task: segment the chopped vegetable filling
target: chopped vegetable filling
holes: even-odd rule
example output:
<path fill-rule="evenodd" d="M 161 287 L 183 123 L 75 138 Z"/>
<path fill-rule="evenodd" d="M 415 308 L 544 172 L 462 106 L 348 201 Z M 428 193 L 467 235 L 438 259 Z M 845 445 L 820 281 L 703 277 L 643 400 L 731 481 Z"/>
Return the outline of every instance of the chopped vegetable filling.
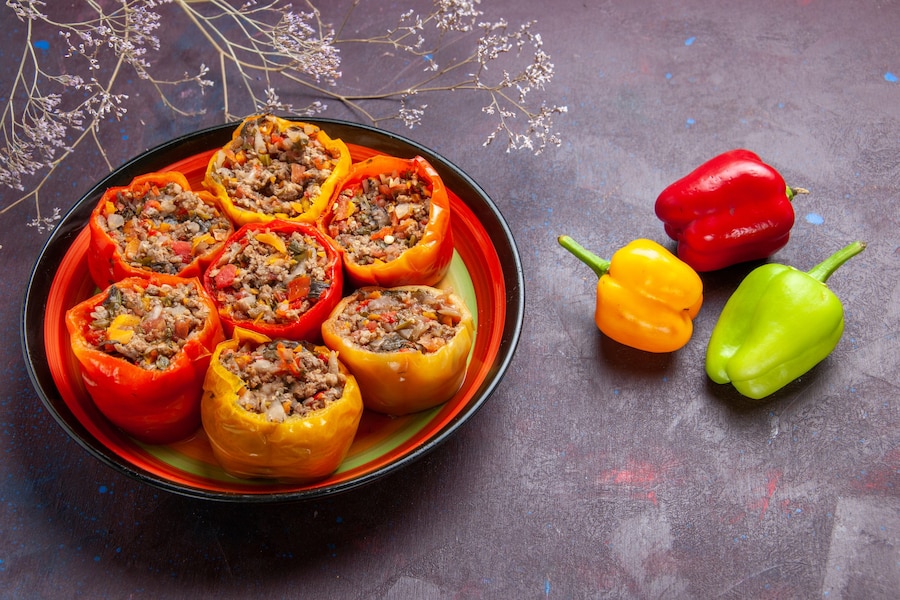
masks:
<path fill-rule="evenodd" d="M 160 285 L 150 284 L 143 291 L 111 285 L 106 299 L 93 310 L 87 336 L 89 343 L 103 352 L 126 360 L 146 370 L 165 370 L 173 358 L 193 336 L 202 330 L 209 315 L 209 308 L 202 302 L 197 286 L 189 283 L 175 285 L 165 284 Z"/>
<path fill-rule="evenodd" d="M 168 183 L 162 188 L 152 185 L 138 192 L 125 189 L 116 194 L 114 201 L 107 201 L 98 218 L 98 223 L 114 242 L 123 260 L 132 267 L 167 274 L 178 274 L 197 257 L 206 254 L 214 247 L 225 241 L 232 230 L 231 222 L 213 205 L 205 203 L 198 195 L 176 183 Z"/>
<path fill-rule="evenodd" d="M 361 265 L 371 264 L 378 260 L 388 262 L 395 259 L 420 240 L 429 222 L 431 203 L 431 191 L 427 183 L 419 179 L 415 170 L 402 173 L 394 172 L 364 179 L 358 184 L 344 189 L 335 201 L 334 216 L 328 227 L 330 236 L 345 249 L 349 260 Z"/>
<path fill-rule="evenodd" d="M 263 415 L 271 422 L 281 422 L 290 417 L 304 417 L 315 411 L 323 408 L 342 397 L 346 376 L 340 372 L 336 352 L 330 352 L 326 354 L 315 352 L 310 343 L 285 340 L 277 340 L 258 345 L 247 343 L 235 349 L 227 349 L 220 354 L 219 359 L 222 365 L 243 381 L 245 387 L 237 400 L 241 407 L 250 412 Z"/>
<path fill-rule="evenodd" d="M 320 193 L 321 186 L 333 172 L 340 157 L 338 151 L 329 151 L 313 134 L 318 130 L 313 126 L 293 125 L 280 131 L 274 117 L 264 116 L 246 121 L 237 137 L 219 153 L 215 169 L 216 176 L 235 205 L 243 209 L 270 215 L 281 215 L 292 218 L 307 212 Z"/>
<path fill-rule="evenodd" d="M 383 353 L 392 352 L 415 351 L 426 353 L 435 352 L 452 340 L 459 330 L 462 315 L 445 294 L 438 290 L 430 291 L 422 288 L 412 289 L 370 289 L 357 290 L 355 300 L 349 303 L 339 317 L 337 327 L 353 343 L 370 351 Z"/>
<path fill-rule="evenodd" d="M 220 308 L 234 320 L 282 324 L 295 321 L 312 307 L 333 283 L 328 275 L 331 260 L 317 238 L 296 231 L 288 233 L 264 229 L 247 231 L 246 236 L 230 244 L 207 273 L 215 288 L 211 290 Z"/>

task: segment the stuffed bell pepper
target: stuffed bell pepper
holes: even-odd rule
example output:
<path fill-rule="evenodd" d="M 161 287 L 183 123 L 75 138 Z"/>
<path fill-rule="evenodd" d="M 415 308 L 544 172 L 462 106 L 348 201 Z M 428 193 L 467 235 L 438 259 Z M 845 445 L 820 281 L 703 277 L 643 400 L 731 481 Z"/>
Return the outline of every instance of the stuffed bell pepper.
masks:
<path fill-rule="evenodd" d="M 449 267 L 454 252 L 451 234 L 449 197 L 440 176 L 427 161 L 420 157 L 406 159 L 377 155 L 355 165 L 319 221 L 319 227 L 331 237 L 342 252 L 348 280 L 356 287 L 370 286 L 393 287 L 404 285 L 435 285 L 441 280 Z"/>
<path fill-rule="evenodd" d="M 390 415 L 403 415 L 433 407 L 450 399 L 461 386 L 465 378 L 468 358 L 474 337 L 473 317 L 461 298 L 451 292 L 426 286 L 401 286 L 394 288 L 363 287 L 342 300 L 322 327 L 322 335 L 326 346 L 336 351 L 358 380 L 366 409 Z"/>
<path fill-rule="evenodd" d="M 267 478 L 300 482 L 320 479 L 334 472 L 342 462 L 355 436 L 363 410 L 360 392 L 355 380 L 332 350 L 306 342 L 273 339 L 238 327 L 233 338 L 217 346 L 205 380 L 202 404 L 202 422 L 214 454 L 225 471 L 239 478 Z"/>
<path fill-rule="evenodd" d="M 178 172 L 158 172 L 138 176 L 128 186 L 112 187 L 105 192 L 92 212 L 89 222 L 90 238 L 88 253 L 88 268 L 94 283 L 101 289 L 124 278 L 159 273 L 189 277 L 200 275 L 212 257 L 234 230 L 232 223 L 220 209 L 214 196 L 206 191 L 192 191 L 186 177 Z"/>
<path fill-rule="evenodd" d="M 273 221 L 266 223 L 251 223 L 240 228 L 227 242 L 204 274 L 203 283 L 215 302 L 226 334 L 230 335 L 235 327 L 240 326 L 274 338 L 318 340 L 322 323 L 341 299 L 343 292 L 343 273 L 340 255 L 329 239 L 312 225 L 293 222 Z"/>
<path fill-rule="evenodd" d="M 140 441 L 153 444 L 174 442 L 193 434 L 200 427 L 200 404 L 203 380 L 213 351 L 224 338 L 215 307 L 198 280 L 153 274 L 146 278 L 125 278 L 67 311 L 65 319 L 73 353 L 79 364 L 86 389 L 101 413 L 117 426 Z"/>
<path fill-rule="evenodd" d="M 350 171 L 351 159 L 347 146 L 339 139 L 332 139 L 319 127 L 311 124 L 286 120 L 267 114 L 247 117 L 235 131 L 231 141 L 213 155 L 209 161 L 204 183 L 219 199 L 226 213 L 238 226 L 253 222 L 265 222 L 277 219 L 313 223 L 325 208 L 337 184 Z"/>

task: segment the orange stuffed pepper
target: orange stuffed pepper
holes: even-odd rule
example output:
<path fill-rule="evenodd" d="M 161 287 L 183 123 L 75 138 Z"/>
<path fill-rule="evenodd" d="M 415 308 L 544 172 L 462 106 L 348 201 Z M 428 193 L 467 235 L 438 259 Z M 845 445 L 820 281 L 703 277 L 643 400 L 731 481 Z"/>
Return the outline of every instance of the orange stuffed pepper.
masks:
<path fill-rule="evenodd" d="M 214 304 L 196 278 L 188 279 L 155 274 L 148 277 L 126 278 L 68 310 L 65 318 L 73 353 L 80 365 L 83 381 L 97 408 L 113 423 L 140 441 L 156 444 L 178 441 L 195 432 L 200 427 L 200 404 L 203 380 L 213 351 L 224 338 Z"/>
<path fill-rule="evenodd" d="M 452 397 L 463 383 L 474 338 L 474 319 L 462 299 L 451 292 L 426 286 L 402 286 L 394 288 L 366 287 L 343 299 L 321 327 L 325 345 L 337 352 L 359 382 L 366 408 L 385 414 L 401 415 L 419 411 L 439 405 Z"/>
<path fill-rule="evenodd" d="M 124 278 L 159 273 L 184 277 L 194 277 L 202 273 L 211 258 L 234 231 L 233 224 L 220 209 L 215 197 L 207 191 L 193 191 L 184 175 L 178 172 L 159 172 L 137 176 L 128 186 L 112 187 L 105 192 L 92 212 L 89 223 L 91 237 L 88 252 L 88 268 L 94 283 L 101 289 Z"/>
<path fill-rule="evenodd" d="M 377 155 L 355 165 L 319 221 L 319 228 L 332 238 L 342 253 L 348 280 L 356 287 L 369 286 L 392 287 L 404 285 L 435 285 L 442 279 L 449 267 L 453 254 L 450 202 L 447 191 L 439 175 L 429 163 L 420 157 L 406 159 Z"/>

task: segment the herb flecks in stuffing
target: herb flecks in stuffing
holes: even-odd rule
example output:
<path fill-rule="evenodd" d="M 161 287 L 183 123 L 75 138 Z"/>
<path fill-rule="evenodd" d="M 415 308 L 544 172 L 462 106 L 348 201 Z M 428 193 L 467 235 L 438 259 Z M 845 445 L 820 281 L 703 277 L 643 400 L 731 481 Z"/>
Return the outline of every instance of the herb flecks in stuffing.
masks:
<path fill-rule="evenodd" d="M 459 311 L 447 297 L 439 291 L 433 292 L 420 288 L 412 290 L 399 289 L 363 289 L 356 292 L 356 299 L 348 304 L 340 316 L 338 323 L 339 330 L 355 344 L 372 352 L 391 352 L 414 351 L 428 353 L 435 352 L 452 340 L 459 330 L 461 315 Z"/>
<path fill-rule="evenodd" d="M 178 274 L 197 257 L 204 255 L 227 238 L 231 231 L 231 222 L 213 205 L 207 204 L 194 192 L 182 188 L 179 184 L 171 182 L 160 188 L 154 185 L 142 191 L 123 189 L 98 217 L 98 223 L 115 243 L 123 260 L 132 267 L 167 274 Z"/>
<path fill-rule="evenodd" d="M 281 324 L 292 322 L 309 310 L 332 285 L 329 274 L 331 259 L 316 238 L 296 231 L 289 233 L 265 229 L 260 231 L 248 231 L 245 237 L 229 245 L 207 273 L 216 288 L 212 291 L 218 304 L 236 321 L 249 321 Z"/>
<path fill-rule="evenodd" d="M 340 157 L 333 154 L 314 135 L 319 129 L 311 125 L 292 125 L 280 131 L 274 118 L 268 115 L 246 121 L 239 134 L 220 154 L 215 169 L 216 176 L 235 205 L 243 209 L 270 215 L 281 215 L 292 218 L 306 213 L 320 194 L 321 187 L 333 172 Z"/>

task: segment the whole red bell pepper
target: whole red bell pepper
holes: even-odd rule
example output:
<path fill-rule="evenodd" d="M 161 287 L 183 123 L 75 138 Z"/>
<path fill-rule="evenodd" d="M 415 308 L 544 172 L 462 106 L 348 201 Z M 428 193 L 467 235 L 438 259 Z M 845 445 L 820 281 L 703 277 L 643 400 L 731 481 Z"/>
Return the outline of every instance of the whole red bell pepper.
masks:
<path fill-rule="evenodd" d="M 666 187 L 656 200 L 655 213 L 664 223 L 666 233 L 677 242 L 677 256 L 698 271 L 713 271 L 744 262 L 767 258 L 787 244 L 795 218 L 791 201 L 797 193 L 809 193 L 803 188 L 791 188 L 774 168 L 766 164 L 753 151 L 737 149 L 721 154 L 709 160 L 684 177 Z"/>
<path fill-rule="evenodd" d="M 311 224 L 276 220 L 244 225 L 228 239 L 203 275 L 203 285 L 215 301 L 225 334 L 231 336 L 236 326 L 276 339 L 319 341 L 321 325 L 342 298 L 344 277 L 341 256 L 328 237 Z"/>

